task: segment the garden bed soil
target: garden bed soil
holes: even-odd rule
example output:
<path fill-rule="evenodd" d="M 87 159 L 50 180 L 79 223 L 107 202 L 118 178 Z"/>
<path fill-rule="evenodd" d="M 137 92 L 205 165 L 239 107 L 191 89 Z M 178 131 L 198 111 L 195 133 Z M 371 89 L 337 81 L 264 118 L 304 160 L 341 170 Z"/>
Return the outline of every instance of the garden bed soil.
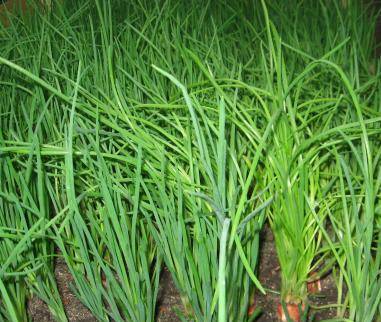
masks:
<path fill-rule="evenodd" d="M 276 293 L 280 288 L 280 272 L 278 263 L 272 234 L 270 229 L 267 226 L 263 231 L 261 237 L 261 252 L 259 276 L 261 282 L 265 288 L 274 292 L 268 291 L 266 295 L 256 294 L 256 306 L 262 309 L 262 314 L 257 321 L 262 322 L 269 322 L 277 320 L 276 314 L 279 297 Z M 55 274 L 58 286 L 66 312 L 68 318 L 70 322 L 95 322 L 96 320 L 92 315 L 74 295 L 71 289 L 73 279 L 67 267 L 61 258 L 56 263 Z M 176 310 L 182 310 L 181 302 L 179 294 L 175 287 L 168 270 L 165 267 L 162 272 L 158 302 L 157 319 L 158 322 L 175 322 L 180 321 L 176 314 Z M 335 303 L 337 294 L 336 287 L 330 275 L 321 281 L 322 285 L 322 289 L 319 295 L 311 299 L 312 304 L 318 306 L 326 305 Z M 52 322 L 54 321 L 46 305 L 40 299 L 34 298 L 29 301 L 28 308 L 32 321 L 39 322 Z M 336 313 L 334 308 L 315 311 L 315 321 L 320 321 L 335 317 Z"/>

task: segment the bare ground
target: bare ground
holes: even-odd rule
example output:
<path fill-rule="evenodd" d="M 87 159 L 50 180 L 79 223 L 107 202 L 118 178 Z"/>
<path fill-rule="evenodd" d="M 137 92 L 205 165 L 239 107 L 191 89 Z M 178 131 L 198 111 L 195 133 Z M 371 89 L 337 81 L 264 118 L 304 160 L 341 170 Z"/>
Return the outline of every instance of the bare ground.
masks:
<path fill-rule="evenodd" d="M 74 295 L 71 289 L 73 279 L 65 263 L 61 260 L 57 260 L 56 264 L 55 273 L 58 286 L 67 316 L 70 322 L 95 322 L 96 320 L 78 299 Z M 261 252 L 259 276 L 261 282 L 265 288 L 278 292 L 280 288 L 280 272 L 272 235 L 270 229 L 267 228 L 263 230 L 261 237 Z M 177 316 L 175 311 L 182 309 L 180 297 L 178 292 L 175 287 L 168 270 L 165 267 L 162 272 L 158 301 L 157 318 L 157 322 L 176 322 L 181 320 Z M 256 295 L 255 302 L 257 307 L 262 309 L 263 312 L 257 321 L 262 322 L 276 321 L 276 310 L 279 299 L 277 293 L 267 292 L 266 296 L 259 294 Z M 336 288 L 331 277 L 329 276 L 322 280 L 322 290 L 316 298 L 311 298 L 311 304 L 318 306 L 332 304 L 336 302 Z M 46 305 L 40 299 L 34 298 L 29 302 L 29 312 L 33 322 L 52 322 L 54 321 Z M 334 317 L 337 312 L 333 309 L 324 309 L 316 312 L 314 321 L 320 321 Z"/>

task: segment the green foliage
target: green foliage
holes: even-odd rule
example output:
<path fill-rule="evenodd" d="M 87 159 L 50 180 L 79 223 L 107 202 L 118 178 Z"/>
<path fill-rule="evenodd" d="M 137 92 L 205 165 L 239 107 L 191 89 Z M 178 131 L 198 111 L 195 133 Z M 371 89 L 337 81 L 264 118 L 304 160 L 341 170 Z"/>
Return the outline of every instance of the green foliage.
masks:
<path fill-rule="evenodd" d="M 99 321 L 154 321 L 162 264 L 169 269 L 185 308 L 183 319 L 199 321 L 248 321 L 255 318 L 246 315 L 253 293 L 267 291 L 257 278 L 260 233 L 267 219 L 273 232 L 281 270 L 281 301 L 308 303 L 307 283 L 313 275 L 320 277 L 332 271 L 338 274 L 337 318 L 368 322 L 380 317 L 380 260 L 379 229 L 381 172 L 379 147 L 381 114 L 380 63 L 373 58 L 372 32 L 376 15 L 363 5 L 349 2 L 347 8 L 335 1 L 148 1 L 58 1 L 49 13 L 38 13 L 26 20 L 14 15 L 8 28 L 0 28 L 0 321 L 28 321 L 26 302 L 33 294 L 45 301 L 58 321 L 67 321 L 54 278 L 54 259 L 63 258 L 73 276 L 76 295 Z"/>

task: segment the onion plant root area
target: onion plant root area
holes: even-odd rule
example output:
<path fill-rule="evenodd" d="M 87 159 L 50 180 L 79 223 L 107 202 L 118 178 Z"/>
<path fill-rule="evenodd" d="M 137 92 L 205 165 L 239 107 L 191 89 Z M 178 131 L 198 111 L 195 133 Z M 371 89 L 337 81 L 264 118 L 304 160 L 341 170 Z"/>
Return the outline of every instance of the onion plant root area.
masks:
<path fill-rule="evenodd" d="M 29 0 L 0 3 L 0 126 L 0 322 L 50 321 L 151 322 L 162 321 L 203 322 L 251 322 L 258 321 L 301 322 L 381 322 L 381 62 L 376 30 L 381 12 L 370 1 L 316 0 L 73 0 L 51 1 Z"/>
<path fill-rule="evenodd" d="M 275 292 L 259 296 L 256 300 L 255 305 L 262 310 L 256 321 L 263 322 L 277 321 L 276 311 L 279 297 L 275 294 L 279 293 L 280 285 L 279 263 L 277 259 L 274 244 L 273 236 L 269 227 L 265 227 L 261 237 L 260 268 L 258 274 L 260 280 L 265 287 Z M 80 301 L 76 299 L 71 289 L 73 280 L 67 267 L 63 261 L 57 261 L 55 267 L 55 276 L 59 289 L 68 319 L 72 322 L 93 322 L 98 321 L 91 313 Z M 174 284 L 169 271 L 164 267 L 161 277 L 156 316 L 156 321 L 161 322 L 177 322 L 181 320 L 176 312 L 183 312 L 180 295 Z M 321 321 L 332 319 L 336 316 L 336 309 L 329 306 L 336 302 L 337 296 L 337 290 L 331 276 L 327 276 L 321 282 L 321 289 L 315 295 L 311 297 L 311 301 L 317 308 L 322 307 L 326 307 L 323 309 L 315 309 L 313 313 L 314 321 Z M 28 306 L 29 313 L 32 321 L 39 322 L 55 322 L 54 318 L 50 313 L 49 308 L 39 299 L 35 297 L 29 301 Z"/>

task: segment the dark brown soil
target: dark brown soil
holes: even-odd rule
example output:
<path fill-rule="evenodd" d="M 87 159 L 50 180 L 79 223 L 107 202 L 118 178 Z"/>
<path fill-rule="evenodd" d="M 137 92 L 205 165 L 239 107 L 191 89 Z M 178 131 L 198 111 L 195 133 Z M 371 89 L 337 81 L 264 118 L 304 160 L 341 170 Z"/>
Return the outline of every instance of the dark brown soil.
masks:
<path fill-rule="evenodd" d="M 71 286 L 73 283 L 73 279 L 67 267 L 62 259 L 58 259 L 56 263 L 55 274 L 58 287 L 63 303 L 67 317 L 70 322 L 96 322 L 97 320 L 92 315 L 90 311 L 77 299 L 72 291 Z M 175 322 L 180 321 L 176 314 L 175 309 L 182 310 L 181 300 L 178 292 L 174 285 L 173 281 L 168 270 L 165 267 L 162 272 L 159 295 L 157 314 L 157 322 Z M 34 296 L 29 302 L 28 305 L 29 316 L 33 322 L 56 322 L 49 311 L 48 306 L 41 300 Z"/>
<path fill-rule="evenodd" d="M 57 259 L 55 267 L 55 275 L 57 284 L 65 310 L 67 317 L 70 322 L 95 322 L 97 321 L 90 312 L 76 297 L 71 290 L 71 286 L 73 283 L 73 279 L 65 263 L 62 259 Z M 50 313 L 46 304 L 37 298 L 35 297 L 30 300 L 28 307 L 33 322 L 53 322 L 55 321 Z"/>
<path fill-rule="evenodd" d="M 176 309 L 182 311 L 182 305 L 179 293 L 176 288 L 174 284 L 169 271 L 165 267 L 162 273 L 161 280 L 161 284 L 158 297 L 159 298 L 158 303 L 158 309 L 157 322 L 176 322 L 180 321 L 176 313 Z"/>
<path fill-rule="evenodd" d="M 261 241 L 261 252 L 259 276 L 261 282 L 264 287 L 275 292 L 268 291 L 266 297 L 258 293 L 256 297 L 256 306 L 264 311 L 257 321 L 262 322 L 276 321 L 276 310 L 279 298 L 277 294 L 280 288 L 280 272 L 272 235 L 270 230 L 267 226 L 262 232 Z M 73 280 L 65 264 L 62 260 L 57 260 L 55 273 L 58 286 L 66 312 L 68 318 L 70 322 L 95 322 L 96 320 L 91 314 L 74 295 L 70 288 Z M 162 272 L 160 287 L 158 298 L 157 322 L 175 322 L 180 321 L 176 314 L 176 309 L 181 311 L 182 307 L 179 294 L 175 287 L 168 270 L 165 267 Z M 318 296 L 311 299 L 311 303 L 315 306 L 327 305 L 335 303 L 337 294 L 335 285 L 331 277 L 329 276 L 322 281 L 322 290 Z M 54 321 L 46 305 L 40 299 L 34 298 L 29 302 L 29 312 L 33 322 L 52 322 Z M 335 317 L 336 309 L 324 309 L 316 312 L 314 321 L 320 321 Z"/>

